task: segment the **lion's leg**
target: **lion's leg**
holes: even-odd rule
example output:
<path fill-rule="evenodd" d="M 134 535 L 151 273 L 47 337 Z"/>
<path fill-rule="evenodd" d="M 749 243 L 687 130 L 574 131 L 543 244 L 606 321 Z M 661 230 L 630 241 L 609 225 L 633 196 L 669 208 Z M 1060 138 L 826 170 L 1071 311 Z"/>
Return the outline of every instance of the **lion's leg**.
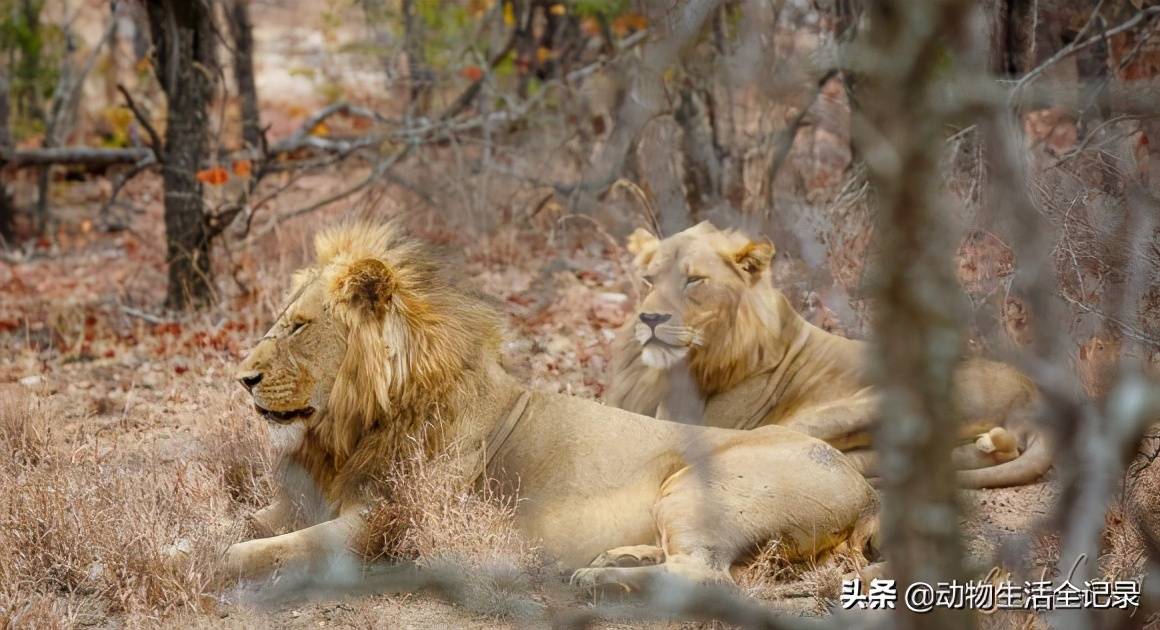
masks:
<path fill-rule="evenodd" d="M 667 556 L 664 563 L 655 565 L 626 567 L 618 566 L 582 568 L 574 572 L 570 580 L 571 585 L 589 589 L 602 586 L 618 586 L 629 592 L 636 592 L 646 589 L 651 582 L 663 576 L 676 576 L 700 584 L 723 582 L 732 583 L 733 579 L 729 571 L 716 570 L 708 563 L 694 556 L 682 555 Z"/>
<path fill-rule="evenodd" d="M 344 558 L 363 530 L 364 522 L 357 512 L 352 511 L 343 516 L 303 529 L 277 536 L 236 543 L 228 548 L 223 559 L 226 578 L 254 578 L 266 576 L 279 569 L 301 569 L 314 573 L 323 571 L 332 564 Z"/>
<path fill-rule="evenodd" d="M 645 587 L 648 581 L 663 573 L 678 576 L 700 583 L 733 582 L 730 570 L 733 564 L 762 544 L 777 539 L 791 558 L 814 557 L 849 539 L 874 502 L 874 493 L 843 455 L 826 444 L 773 425 L 750 432 L 729 445 L 695 457 L 699 461 L 678 471 L 663 481 L 653 513 L 664 556 L 664 564 L 640 567 L 589 567 L 575 573 L 573 582 L 583 585 L 617 584 L 631 591 Z M 769 470 L 771 461 L 793 473 Z"/>
<path fill-rule="evenodd" d="M 860 431 L 855 433 L 836 438 L 826 439 L 825 441 L 838 450 L 845 452 L 868 448 L 872 445 L 872 436 L 870 432 L 866 431 Z"/>
<path fill-rule="evenodd" d="M 637 591 L 646 588 L 649 582 L 664 574 L 678 575 L 698 583 L 729 581 L 733 579 L 728 570 L 737 552 L 727 541 L 731 537 L 722 533 L 734 528 L 733 523 L 721 523 L 713 516 L 725 513 L 725 506 L 716 500 L 719 496 L 708 489 L 707 479 L 701 478 L 694 467 L 685 467 L 667 479 L 661 487 L 662 496 L 653 509 L 662 546 L 657 549 L 665 562 L 648 566 L 619 566 L 613 561 L 617 553 L 625 548 L 617 548 L 603 554 L 588 568 L 578 570 L 572 575 L 571 584 L 589 588 L 607 585 L 617 585 L 628 591 Z"/>
<path fill-rule="evenodd" d="M 952 460 L 957 470 L 967 470 L 988 467 L 1012 460 L 1019 456 L 1018 444 L 1015 436 L 1002 427 L 997 427 L 978 436 L 974 443 L 961 445 L 952 450 Z M 881 473 L 878 469 L 878 452 L 868 449 L 857 449 L 844 453 L 854 466 L 865 478 L 876 477 Z"/>
<path fill-rule="evenodd" d="M 865 440 L 879 415 L 879 397 L 871 392 L 853 396 L 804 411 L 789 418 L 783 425 L 811 436 L 831 443 L 841 450 L 865 446 Z"/>
<path fill-rule="evenodd" d="M 247 521 L 256 538 L 264 538 L 288 532 L 293 528 L 298 508 L 289 498 L 280 494 L 273 503 L 255 512 L 248 517 Z"/>
<path fill-rule="evenodd" d="M 844 453 L 854 467 L 865 477 L 874 477 L 878 476 L 878 459 L 876 451 L 866 448 L 860 448 Z"/>

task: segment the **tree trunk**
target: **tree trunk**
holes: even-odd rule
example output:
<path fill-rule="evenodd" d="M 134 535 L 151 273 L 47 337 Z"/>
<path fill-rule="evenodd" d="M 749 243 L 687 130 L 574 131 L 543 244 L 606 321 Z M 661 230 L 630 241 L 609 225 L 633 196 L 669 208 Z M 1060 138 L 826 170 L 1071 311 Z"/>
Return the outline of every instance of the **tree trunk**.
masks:
<path fill-rule="evenodd" d="M 434 81 L 434 73 L 427 67 L 424 51 L 425 30 L 422 17 L 415 15 L 414 0 L 402 0 L 402 8 L 404 24 L 404 50 L 407 56 L 409 80 L 411 84 L 409 114 L 416 116 L 426 116 L 430 109 L 430 104 Z"/>
<path fill-rule="evenodd" d="M 569 200 L 579 213 L 591 214 L 596 205 L 596 196 L 602 193 L 622 175 L 640 133 L 647 123 L 663 112 L 668 103 L 664 87 L 664 76 L 667 70 L 680 59 L 682 52 L 687 51 L 720 5 L 721 0 L 691 0 L 674 5 L 673 10 L 665 12 L 661 21 L 652 23 L 658 30 L 641 52 L 637 63 L 630 74 L 627 89 L 616 111 L 613 129 L 596 159 L 591 162 L 576 189 L 576 196 Z"/>
<path fill-rule="evenodd" d="M 952 375 L 961 351 L 961 301 L 951 260 L 955 244 L 941 199 L 939 160 L 946 119 L 939 113 L 934 86 L 941 78 L 940 54 L 947 41 L 956 41 L 969 21 L 972 2 L 965 0 L 924 1 L 886 0 L 869 4 L 868 58 L 880 60 L 868 68 L 859 84 L 864 117 L 856 117 L 855 136 L 879 201 L 878 237 L 881 256 L 874 280 L 879 306 L 876 316 L 876 377 L 884 392 L 882 419 L 874 439 L 881 452 L 881 474 L 884 504 L 881 518 L 884 550 L 901 596 L 906 585 L 921 581 L 931 584 L 963 577 L 955 472 L 949 456 L 957 435 L 956 411 L 951 401 Z M 910 613 L 900 604 L 893 622 L 898 628 L 968 628 L 972 620 L 966 611 L 937 609 L 926 615 Z"/>
<path fill-rule="evenodd" d="M 0 66 L 0 169 L 4 168 L 5 164 L 4 156 L 11 145 L 11 138 L 9 130 L 9 85 L 6 67 Z M 11 242 L 14 216 L 14 206 L 5 186 L 0 181 L 0 237 L 7 243 Z"/>
<path fill-rule="evenodd" d="M 153 67 L 168 100 L 168 112 L 163 155 L 163 179 L 165 194 L 165 217 L 169 272 L 169 281 L 166 304 L 173 309 L 195 308 L 208 304 L 212 297 L 209 231 L 205 217 L 201 186 L 195 176 L 203 163 L 208 141 L 208 122 L 207 106 L 212 94 L 215 61 L 212 12 L 207 2 L 178 0 L 150 0 L 147 5 L 151 33 L 153 38 Z"/>
<path fill-rule="evenodd" d="M 234 0 L 231 7 L 230 20 L 231 33 L 234 41 L 234 71 L 241 103 L 241 112 L 243 128 L 243 141 L 251 148 L 262 148 L 262 136 L 258 103 L 254 72 L 254 50 L 253 29 L 249 9 L 250 0 Z"/>

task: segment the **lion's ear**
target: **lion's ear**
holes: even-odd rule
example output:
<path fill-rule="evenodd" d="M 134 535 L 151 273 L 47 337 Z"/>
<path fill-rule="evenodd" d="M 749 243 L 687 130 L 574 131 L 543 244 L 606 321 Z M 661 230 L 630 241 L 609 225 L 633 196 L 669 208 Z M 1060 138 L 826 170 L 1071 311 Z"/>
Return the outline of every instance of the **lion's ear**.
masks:
<path fill-rule="evenodd" d="M 629 235 L 626 246 L 629 252 L 634 255 L 634 263 L 637 267 L 642 269 L 648 265 L 656 251 L 659 245 L 659 239 L 644 228 L 637 228 L 633 233 Z"/>
<path fill-rule="evenodd" d="M 768 267 L 775 253 L 775 246 L 770 241 L 756 242 L 751 241 L 731 255 L 733 262 L 744 272 L 755 277 L 764 272 Z"/>
<path fill-rule="evenodd" d="M 387 264 L 376 258 L 364 258 L 348 265 L 334 280 L 334 294 L 336 303 L 352 308 L 358 312 L 378 318 L 383 315 L 397 289 L 397 281 L 394 273 Z"/>
<path fill-rule="evenodd" d="M 658 238 L 644 228 L 637 228 L 628 237 L 626 246 L 629 252 L 637 256 L 656 249 L 659 242 Z"/>

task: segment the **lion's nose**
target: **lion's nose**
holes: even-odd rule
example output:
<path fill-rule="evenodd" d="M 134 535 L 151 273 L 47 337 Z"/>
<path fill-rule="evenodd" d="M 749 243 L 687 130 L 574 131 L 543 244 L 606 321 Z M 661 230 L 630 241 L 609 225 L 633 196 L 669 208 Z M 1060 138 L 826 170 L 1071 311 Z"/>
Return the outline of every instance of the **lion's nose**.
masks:
<path fill-rule="evenodd" d="M 671 314 L 649 313 L 642 313 L 638 316 L 640 320 L 651 328 L 655 328 L 656 326 L 665 322 L 671 318 Z"/>
<path fill-rule="evenodd" d="M 253 372 L 244 372 L 239 374 L 238 377 L 239 382 L 249 391 L 251 390 L 260 383 L 263 377 L 262 372 L 251 371 Z"/>

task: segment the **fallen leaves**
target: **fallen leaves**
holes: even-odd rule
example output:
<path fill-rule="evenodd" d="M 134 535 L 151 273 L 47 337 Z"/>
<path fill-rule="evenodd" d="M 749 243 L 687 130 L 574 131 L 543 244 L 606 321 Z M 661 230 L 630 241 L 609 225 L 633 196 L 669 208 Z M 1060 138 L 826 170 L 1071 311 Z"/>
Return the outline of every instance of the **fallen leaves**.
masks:
<path fill-rule="evenodd" d="M 624 37 L 636 31 L 645 30 L 648 26 L 648 21 L 646 17 L 637 13 L 626 13 L 614 19 L 610 25 L 611 32 L 619 37 Z"/>
<path fill-rule="evenodd" d="M 232 162 L 229 170 L 220 165 L 201 170 L 196 173 L 196 177 L 197 181 L 210 186 L 220 186 L 229 182 L 231 178 L 231 171 L 233 177 L 242 178 L 247 178 L 251 175 L 253 166 L 250 160 L 245 159 Z M 315 133 L 313 129 L 311 134 Z"/>
<path fill-rule="evenodd" d="M 225 184 L 229 179 L 229 173 L 223 168 L 219 166 L 206 169 L 197 172 L 196 177 L 197 181 L 207 185 L 216 186 Z"/>
<path fill-rule="evenodd" d="M 469 65 L 460 70 L 459 75 L 467 80 L 475 82 L 481 80 L 484 75 L 484 71 L 477 65 Z"/>

